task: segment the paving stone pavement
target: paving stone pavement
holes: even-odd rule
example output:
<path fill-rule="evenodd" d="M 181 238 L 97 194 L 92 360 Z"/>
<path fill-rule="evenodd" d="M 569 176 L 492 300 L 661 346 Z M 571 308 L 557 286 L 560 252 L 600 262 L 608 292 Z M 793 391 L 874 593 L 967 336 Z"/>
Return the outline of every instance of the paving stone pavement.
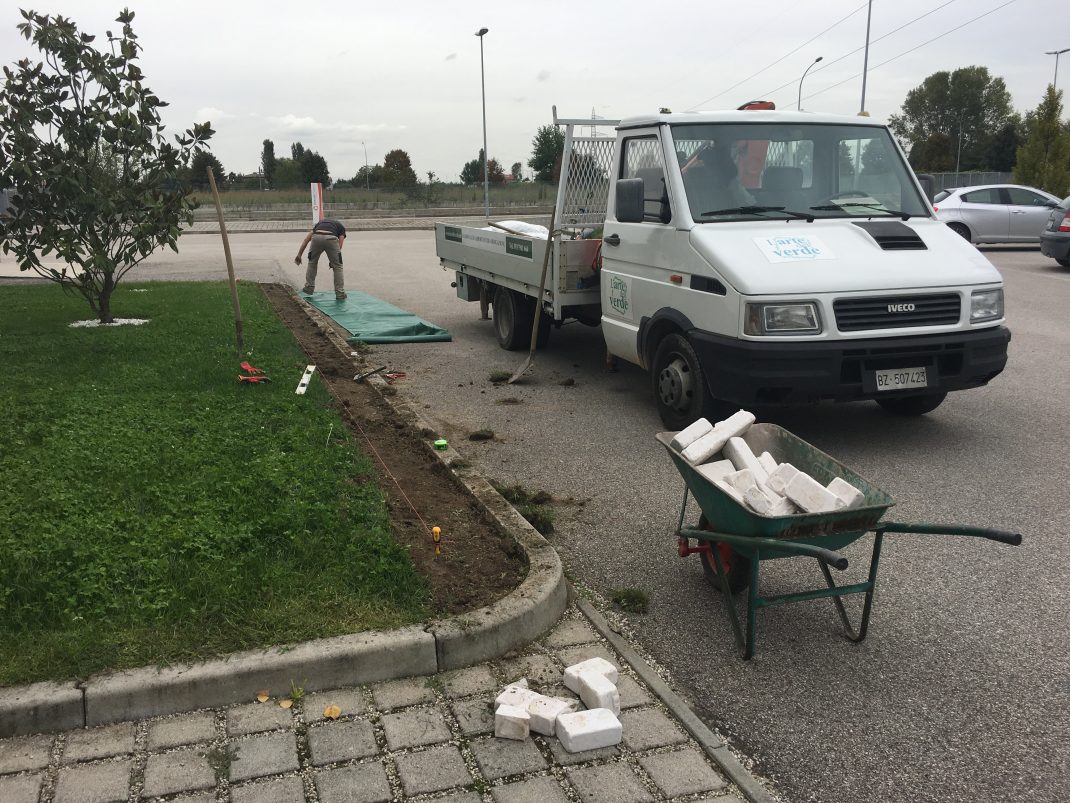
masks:
<path fill-rule="evenodd" d="M 0 802 L 5 803 L 149 803 L 375 803 L 379 801 L 449 801 L 456 803 L 577 803 L 659 801 L 740 803 L 744 798 L 656 696 L 573 605 L 550 634 L 525 649 L 490 662 L 452 672 L 308 694 L 286 709 L 278 704 L 291 690 L 271 690 L 271 700 L 94 728 L 0 740 Z M 573 697 L 559 682 L 565 665 L 596 655 L 606 657 L 619 666 L 624 741 L 618 746 L 576 754 L 565 753 L 557 739 L 535 736 L 523 742 L 493 737 L 493 699 L 505 684 L 524 676 L 537 691 Z M 329 705 L 342 709 L 336 720 L 324 716 Z"/>

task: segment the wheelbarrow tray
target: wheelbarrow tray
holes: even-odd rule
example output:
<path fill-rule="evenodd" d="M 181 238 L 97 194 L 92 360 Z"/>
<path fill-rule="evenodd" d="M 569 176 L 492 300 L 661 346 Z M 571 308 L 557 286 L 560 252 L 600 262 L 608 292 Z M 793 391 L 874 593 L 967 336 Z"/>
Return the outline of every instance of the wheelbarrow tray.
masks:
<path fill-rule="evenodd" d="M 768 451 L 779 463 L 788 462 L 826 486 L 835 476 L 844 479 L 864 494 L 863 506 L 822 513 L 805 513 L 776 517 L 763 516 L 742 505 L 702 475 L 669 444 L 676 432 L 661 432 L 656 435 L 657 440 L 665 446 L 688 488 L 708 520 L 718 531 L 749 536 L 811 542 L 830 549 L 837 549 L 850 543 L 873 528 L 888 509 L 896 503 L 891 496 L 840 462 L 778 425 L 764 423 L 752 425 L 742 436 L 756 455 Z"/>

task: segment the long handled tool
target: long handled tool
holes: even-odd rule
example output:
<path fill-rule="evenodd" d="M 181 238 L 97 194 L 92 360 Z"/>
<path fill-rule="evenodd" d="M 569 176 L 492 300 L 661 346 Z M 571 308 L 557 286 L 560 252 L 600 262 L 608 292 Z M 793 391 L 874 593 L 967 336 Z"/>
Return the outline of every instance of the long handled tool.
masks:
<path fill-rule="evenodd" d="M 527 359 L 509 379 L 507 384 L 513 384 L 532 367 L 533 361 L 542 314 L 542 306 L 550 254 L 553 243 L 556 210 L 556 206 L 551 214 L 548 230 L 546 248 L 544 254 L 542 266 L 539 290 L 537 297 L 529 353 Z"/>

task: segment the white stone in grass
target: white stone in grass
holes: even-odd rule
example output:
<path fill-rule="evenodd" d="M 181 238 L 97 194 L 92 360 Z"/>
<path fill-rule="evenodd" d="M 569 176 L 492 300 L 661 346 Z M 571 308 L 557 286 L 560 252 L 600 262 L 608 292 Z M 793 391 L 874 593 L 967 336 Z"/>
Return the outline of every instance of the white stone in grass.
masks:
<path fill-rule="evenodd" d="M 68 327 L 73 328 L 115 327 L 125 325 L 142 325 L 148 323 L 149 319 L 116 319 L 109 323 L 105 324 L 96 319 L 92 320 L 87 320 L 72 322 Z"/>
<path fill-rule="evenodd" d="M 860 507 L 863 503 L 865 498 L 863 493 L 853 485 L 841 478 L 835 477 L 825 488 L 842 500 L 847 508 L 851 508 Z"/>
<path fill-rule="evenodd" d="M 541 696 L 528 704 L 527 710 L 530 716 L 530 730 L 535 733 L 548 736 L 554 736 L 557 718 L 562 714 L 574 712 L 579 704 L 576 700 L 567 700 L 555 697 Z"/>
<path fill-rule="evenodd" d="M 612 683 L 616 683 L 619 676 L 618 669 L 613 664 L 601 657 L 595 657 L 570 666 L 564 670 L 563 682 L 568 689 L 579 695 L 580 686 L 579 677 L 583 672 L 595 672 L 606 676 Z"/>
<path fill-rule="evenodd" d="M 526 709 L 511 705 L 499 705 L 495 713 L 495 737 L 519 740 L 525 740 L 530 735 L 530 715 Z"/>
<path fill-rule="evenodd" d="M 578 677 L 579 686 L 578 693 L 585 706 L 589 709 L 608 709 L 617 715 L 620 711 L 620 699 L 619 692 L 614 682 L 609 680 L 606 676 L 597 672 L 582 672 Z"/>
<path fill-rule="evenodd" d="M 592 710 L 563 714 L 558 717 L 556 731 L 562 746 L 568 753 L 575 753 L 617 745 L 622 740 L 622 726 L 616 715 L 608 709 L 592 709 Z"/>

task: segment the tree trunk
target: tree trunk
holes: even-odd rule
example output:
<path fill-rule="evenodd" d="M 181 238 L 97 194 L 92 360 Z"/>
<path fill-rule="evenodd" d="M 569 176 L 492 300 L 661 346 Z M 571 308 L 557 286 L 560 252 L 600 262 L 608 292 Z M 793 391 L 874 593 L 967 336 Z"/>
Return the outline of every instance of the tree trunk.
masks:
<path fill-rule="evenodd" d="M 114 322 L 110 307 L 110 299 L 115 287 L 113 280 L 112 274 L 108 273 L 104 275 L 104 283 L 99 298 L 99 321 L 103 324 L 109 324 Z"/>

